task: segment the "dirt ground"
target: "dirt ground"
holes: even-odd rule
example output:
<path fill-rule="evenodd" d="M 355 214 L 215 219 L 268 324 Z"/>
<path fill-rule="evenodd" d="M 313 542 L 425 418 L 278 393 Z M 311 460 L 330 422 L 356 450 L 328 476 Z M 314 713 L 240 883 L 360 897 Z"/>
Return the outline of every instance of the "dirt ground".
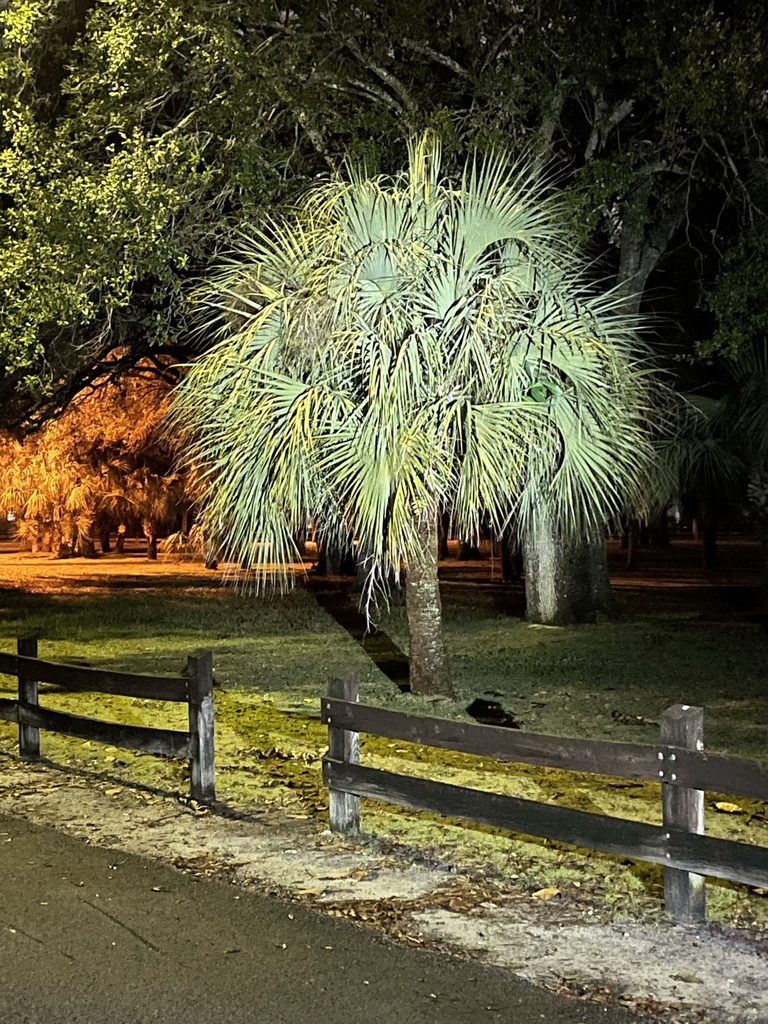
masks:
<path fill-rule="evenodd" d="M 305 817 L 264 805 L 241 812 L 223 806 L 209 810 L 141 785 L 128 785 L 64 765 L 48 763 L 25 764 L 11 754 L 0 753 L 0 810 L 55 827 L 92 844 L 130 852 L 169 862 L 182 870 L 226 878 L 235 886 L 274 892 L 384 931 L 404 943 L 433 946 L 507 967 L 528 980 L 579 999 L 621 1004 L 671 1024 L 767 1024 L 768 988 L 764 983 L 768 954 L 766 937 L 737 928 L 712 927 L 693 929 L 643 923 L 610 923 L 580 894 L 578 883 L 557 891 L 511 892 L 492 879 L 374 836 L 338 837 Z M 733 576 L 724 572 L 719 587 L 747 589 L 753 582 L 734 570 Z M 676 569 L 670 583 L 678 602 L 691 577 Z M 637 577 L 619 581 L 619 588 L 643 589 Z M 75 573 L 75 565 L 57 568 L 49 561 L 51 575 Z M 714 607 L 726 596 L 718 590 L 710 595 Z M 108 562 L 100 562 L 93 571 L 108 571 Z"/>

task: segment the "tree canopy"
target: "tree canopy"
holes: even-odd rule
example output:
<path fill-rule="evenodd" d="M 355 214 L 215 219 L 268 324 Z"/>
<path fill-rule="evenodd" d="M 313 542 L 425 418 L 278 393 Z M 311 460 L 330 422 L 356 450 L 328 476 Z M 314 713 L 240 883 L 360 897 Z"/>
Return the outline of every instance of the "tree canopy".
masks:
<path fill-rule="evenodd" d="M 703 311 L 709 300 L 719 328 L 713 344 L 734 349 L 765 327 L 759 304 L 764 252 L 766 30 L 768 13 L 759 0 L 729 6 L 673 0 L 534 3 L 476 0 L 379 5 L 368 0 L 300 3 L 280 12 L 265 2 L 193 0 L 17 0 L 0 5 L 0 406 L 5 423 L 28 425 L 61 408 L 81 387 L 101 375 L 112 347 L 125 345 L 130 356 L 113 369 L 116 373 L 151 351 L 190 354 L 189 285 L 236 230 L 292 200 L 308 183 L 339 168 L 346 155 L 365 160 L 370 170 L 393 171 L 404 162 L 404 136 L 429 126 L 442 136 L 449 165 L 473 148 L 530 146 L 542 161 L 553 160 L 572 193 L 571 216 L 602 261 L 600 273 L 615 273 L 631 308 L 664 280 L 656 273 L 671 253 L 694 284 L 677 304 L 668 293 L 658 304 L 696 322 L 684 330 L 691 342 L 713 334 Z M 725 273 L 708 301 L 704 293 L 714 284 L 726 253 Z"/>

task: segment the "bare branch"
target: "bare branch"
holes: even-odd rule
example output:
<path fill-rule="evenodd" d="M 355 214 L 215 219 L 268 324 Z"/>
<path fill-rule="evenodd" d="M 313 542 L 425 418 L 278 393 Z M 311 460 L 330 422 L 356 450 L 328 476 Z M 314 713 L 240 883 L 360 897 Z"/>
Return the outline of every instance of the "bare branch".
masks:
<path fill-rule="evenodd" d="M 417 110 L 417 104 L 404 84 L 393 74 L 365 56 L 355 42 L 347 40 L 346 45 L 353 54 L 366 68 L 372 72 L 399 97 L 403 105 L 411 114 Z"/>
<path fill-rule="evenodd" d="M 469 77 L 469 72 L 454 60 L 446 55 L 435 50 L 426 43 L 405 39 L 400 42 L 403 47 L 424 55 L 430 58 L 434 61 L 448 68 L 461 77 Z"/>
<path fill-rule="evenodd" d="M 588 162 L 599 148 L 603 148 L 612 129 L 616 127 L 630 114 L 634 107 L 634 99 L 626 99 L 609 106 L 603 97 L 591 89 L 594 101 L 594 113 L 591 132 L 585 148 L 584 159 Z"/>

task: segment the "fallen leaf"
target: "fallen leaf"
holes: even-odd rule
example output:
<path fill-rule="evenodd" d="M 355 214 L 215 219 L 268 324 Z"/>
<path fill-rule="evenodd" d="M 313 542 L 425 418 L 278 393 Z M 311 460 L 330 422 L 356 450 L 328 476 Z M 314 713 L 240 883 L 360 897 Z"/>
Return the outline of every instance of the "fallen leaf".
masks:
<path fill-rule="evenodd" d="M 736 804 L 728 802 L 716 802 L 714 805 L 715 809 L 721 812 L 732 814 L 742 812 L 743 808 Z"/>
<path fill-rule="evenodd" d="M 556 887 L 546 887 L 532 893 L 532 897 L 543 900 L 548 900 L 556 896 L 560 895 L 560 889 Z"/>
<path fill-rule="evenodd" d="M 122 787 L 114 787 L 110 788 L 104 789 L 105 795 L 110 796 L 114 796 L 119 794 L 123 791 Z"/>

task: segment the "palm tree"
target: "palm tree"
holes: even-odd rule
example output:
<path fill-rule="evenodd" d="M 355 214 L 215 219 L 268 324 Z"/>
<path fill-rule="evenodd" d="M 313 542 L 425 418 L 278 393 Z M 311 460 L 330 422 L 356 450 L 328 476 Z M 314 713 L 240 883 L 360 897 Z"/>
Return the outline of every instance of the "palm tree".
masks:
<path fill-rule="evenodd" d="M 455 534 L 472 543 L 484 517 L 499 537 L 511 516 L 533 528 L 544 506 L 562 533 L 592 531 L 621 510 L 653 454 L 647 431 L 653 382 L 636 351 L 632 319 L 621 313 L 621 300 L 592 294 L 575 258 L 562 201 L 531 169 L 499 155 L 469 160 L 458 181 L 442 178 L 440 144 L 429 134 L 411 144 L 409 170 L 394 178 L 368 178 L 359 172 L 323 183 L 303 197 L 291 222 L 270 222 L 261 232 L 241 237 L 229 261 L 213 276 L 204 294 L 202 330 L 219 342 L 191 368 L 176 394 L 171 421 L 185 434 L 188 461 L 202 470 L 205 492 L 204 521 L 238 564 L 257 562 L 257 544 L 270 553 L 254 570 L 253 586 L 291 584 L 290 564 L 298 560 L 294 539 L 311 516 L 326 525 L 340 548 L 353 538 L 370 559 L 363 601 L 370 610 L 379 589 L 405 564 L 412 691 L 450 695 L 437 575 L 437 517 L 447 509 Z"/>

